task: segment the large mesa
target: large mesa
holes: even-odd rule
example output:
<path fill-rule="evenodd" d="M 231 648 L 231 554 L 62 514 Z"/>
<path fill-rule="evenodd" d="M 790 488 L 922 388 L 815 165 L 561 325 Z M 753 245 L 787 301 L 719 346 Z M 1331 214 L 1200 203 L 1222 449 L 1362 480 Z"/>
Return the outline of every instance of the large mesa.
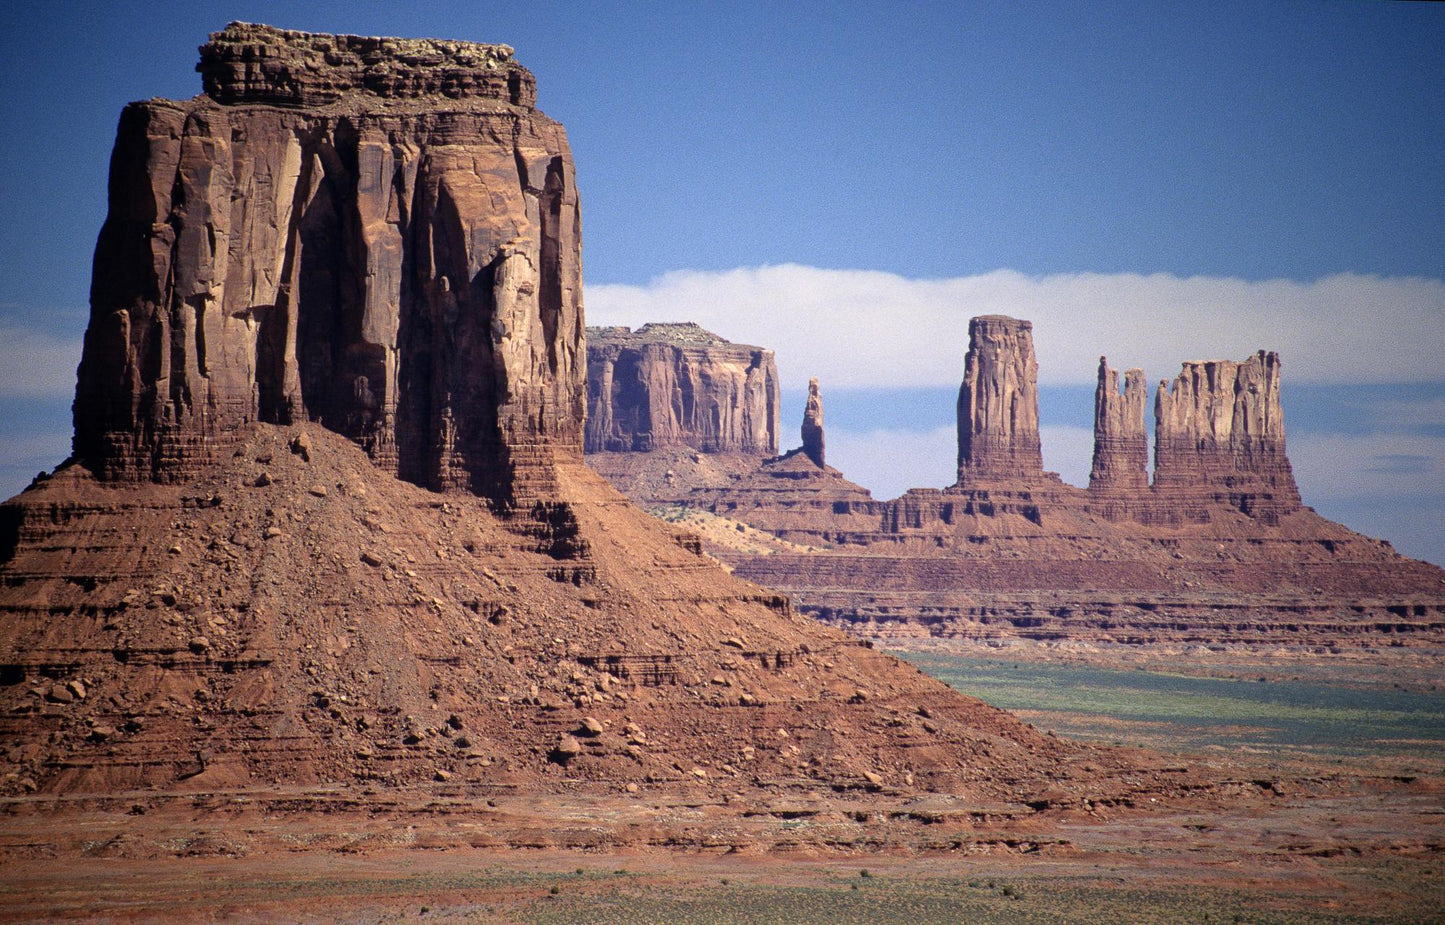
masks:
<path fill-rule="evenodd" d="M 91 312 L 75 401 L 75 455 L 104 480 L 175 479 L 220 459 L 249 423 L 315 421 L 358 442 L 379 465 L 426 488 L 467 488 L 509 505 L 544 491 L 549 453 L 579 450 L 584 413 L 579 209 L 571 154 L 562 127 L 534 108 L 533 79 L 504 46 L 307 34 L 233 22 L 200 50 L 205 95 L 186 102 L 151 100 L 130 104 L 121 115 L 111 166 L 109 212 L 95 251 Z"/>

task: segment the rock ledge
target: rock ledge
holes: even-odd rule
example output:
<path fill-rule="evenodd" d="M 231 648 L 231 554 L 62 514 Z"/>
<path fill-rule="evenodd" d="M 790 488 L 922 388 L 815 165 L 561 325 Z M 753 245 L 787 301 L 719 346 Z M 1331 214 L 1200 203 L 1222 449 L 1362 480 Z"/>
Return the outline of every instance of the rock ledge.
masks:
<path fill-rule="evenodd" d="M 206 95 L 223 104 L 260 103 L 279 105 L 313 106 L 331 103 L 352 92 L 391 98 L 413 98 L 427 96 L 494 98 L 531 109 L 535 104 L 536 93 L 534 75 L 513 60 L 513 49 L 507 45 L 431 39 L 410 39 L 310 33 L 234 21 L 200 47 L 201 59 L 197 66 Z"/>

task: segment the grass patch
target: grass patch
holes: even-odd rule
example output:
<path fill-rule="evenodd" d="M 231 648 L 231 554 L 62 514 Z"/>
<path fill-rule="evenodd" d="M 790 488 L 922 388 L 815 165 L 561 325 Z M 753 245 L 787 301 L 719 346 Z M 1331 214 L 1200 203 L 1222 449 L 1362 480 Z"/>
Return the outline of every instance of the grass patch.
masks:
<path fill-rule="evenodd" d="M 1193 677 L 1147 671 L 1000 661 L 911 651 L 897 654 L 958 690 L 1004 709 L 1039 714 L 1038 723 L 1075 737 L 1107 742 L 1120 741 L 1169 750 L 1197 750 L 1207 747 L 1289 748 L 1327 756 L 1412 756 L 1445 761 L 1445 693 L 1334 686 L 1316 681 L 1260 681 Z"/>

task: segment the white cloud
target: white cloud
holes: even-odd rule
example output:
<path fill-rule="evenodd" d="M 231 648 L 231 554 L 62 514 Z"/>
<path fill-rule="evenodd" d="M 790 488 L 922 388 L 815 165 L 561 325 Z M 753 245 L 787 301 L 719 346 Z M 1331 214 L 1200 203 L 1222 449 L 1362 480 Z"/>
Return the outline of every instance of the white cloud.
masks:
<path fill-rule="evenodd" d="M 17 398 L 58 398 L 72 395 L 75 388 L 77 366 L 81 356 L 81 340 L 55 337 L 9 324 L 0 324 L 0 396 Z"/>
<path fill-rule="evenodd" d="M 1101 353 L 1118 369 L 1141 365 L 1151 381 L 1174 376 L 1185 359 L 1242 358 L 1259 349 L 1279 350 L 1285 363 L 1286 381 L 1323 383 L 1437 381 L 1445 378 L 1445 281 L 1341 274 L 1309 282 L 1127 274 L 1060 274 L 1032 277 L 1008 270 L 952 279 L 914 280 L 883 272 L 777 265 L 717 272 L 675 271 L 642 285 L 594 285 L 587 288 L 588 323 L 637 325 L 650 321 L 694 321 L 730 339 L 774 348 L 785 384 L 798 389 L 816 374 L 826 387 L 932 386 L 956 384 L 961 378 L 970 316 L 1000 313 L 1033 321 L 1042 384 L 1093 383 Z"/>

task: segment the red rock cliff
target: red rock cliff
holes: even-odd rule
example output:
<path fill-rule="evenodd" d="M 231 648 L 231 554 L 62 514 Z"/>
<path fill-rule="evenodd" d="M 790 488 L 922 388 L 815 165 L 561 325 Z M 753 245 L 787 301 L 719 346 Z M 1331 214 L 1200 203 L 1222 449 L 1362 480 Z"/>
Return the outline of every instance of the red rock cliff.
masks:
<path fill-rule="evenodd" d="M 1038 417 L 1037 367 L 1030 322 L 996 315 L 971 318 L 969 329 L 970 343 L 965 362 L 965 373 L 958 400 L 959 484 L 965 487 L 977 481 L 1013 481 L 1037 479 L 1043 476 Z"/>
<path fill-rule="evenodd" d="M 593 328 L 588 331 L 588 417 L 585 446 L 587 453 L 641 451 L 686 446 L 708 453 L 777 454 L 780 422 L 778 377 L 772 350 L 729 342 L 692 323 L 648 324 L 634 332 L 625 327 Z"/>
<path fill-rule="evenodd" d="M 584 413 L 579 209 L 571 155 L 562 127 L 534 108 L 534 80 L 504 45 L 305 34 L 233 22 L 200 50 L 205 95 L 186 102 L 152 100 L 131 104 L 122 114 L 111 164 L 109 212 L 95 252 L 91 310 L 75 403 L 75 454 L 103 479 L 168 481 L 217 458 L 251 422 L 317 421 L 359 442 L 382 467 L 429 488 L 474 490 L 504 503 L 527 497 L 547 479 L 552 451 L 579 449 Z"/>
<path fill-rule="evenodd" d="M 1300 507 L 1301 501 L 1286 454 L 1283 416 L 1280 401 L 1280 360 L 1277 353 L 1261 351 L 1243 362 L 1220 360 L 1186 362 L 1171 386 L 1161 380 L 1156 399 L 1155 491 L 1159 496 L 1183 498 L 1199 496 L 1237 508 L 1269 522 Z"/>
<path fill-rule="evenodd" d="M 1119 391 L 1118 372 L 1109 368 L 1106 359 L 1101 356 L 1095 402 L 1093 461 L 1089 484 L 1090 491 L 1143 493 L 1148 487 L 1148 450 L 1145 423 L 1147 392 L 1143 370 L 1135 368 L 1126 371 L 1123 394 Z"/>

